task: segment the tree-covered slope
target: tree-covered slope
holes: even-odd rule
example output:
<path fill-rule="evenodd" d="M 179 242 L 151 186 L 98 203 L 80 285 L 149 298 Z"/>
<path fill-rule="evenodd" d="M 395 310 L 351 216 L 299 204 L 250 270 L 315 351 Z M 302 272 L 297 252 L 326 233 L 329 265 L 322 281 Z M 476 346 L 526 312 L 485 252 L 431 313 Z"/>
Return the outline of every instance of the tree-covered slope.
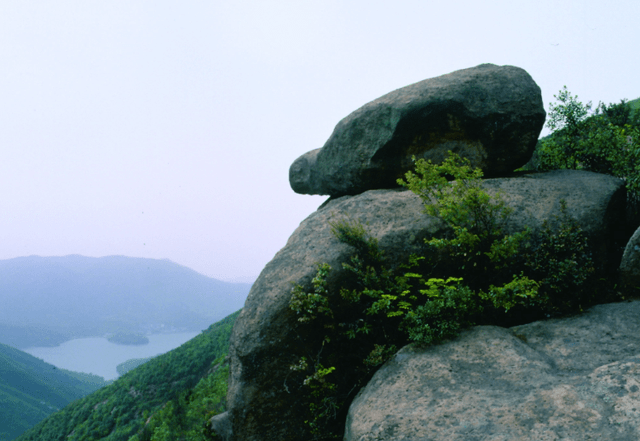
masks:
<path fill-rule="evenodd" d="M 193 339 L 172 351 L 157 357 L 129 372 L 110 385 L 65 407 L 19 437 L 19 441 L 84 441 L 95 440 L 128 441 L 132 436 L 134 440 L 149 440 L 156 431 L 155 439 L 182 439 L 177 436 L 159 438 L 161 433 L 174 433 L 178 430 L 191 431 L 190 439 L 200 439 L 202 426 L 210 416 L 223 409 L 226 390 L 227 370 L 220 365 L 227 352 L 231 330 L 239 311 L 210 326 Z"/>
<path fill-rule="evenodd" d="M 116 370 L 120 376 L 121 376 L 134 369 L 154 358 L 155 357 L 148 357 L 146 358 L 130 359 L 116 366 Z"/>
<path fill-rule="evenodd" d="M 105 385 L 104 379 L 93 375 L 72 373 L 55 367 L 28 354 L 6 345 L 0 344 L 0 441 L 10 440 L 69 403 L 90 393 Z"/>
<path fill-rule="evenodd" d="M 190 269 L 167 260 L 136 258 L 117 256 L 95 258 L 73 255 L 61 257 L 42 257 L 34 256 L 0 260 L 0 313 L 0 342 L 20 348 L 35 346 L 55 345 L 75 337 L 102 336 L 107 333 L 137 333 L 156 332 L 177 329 L 199 331 L 241 308 L 250 288 L 249 284 L 223 282 L 200 274 Z"/>

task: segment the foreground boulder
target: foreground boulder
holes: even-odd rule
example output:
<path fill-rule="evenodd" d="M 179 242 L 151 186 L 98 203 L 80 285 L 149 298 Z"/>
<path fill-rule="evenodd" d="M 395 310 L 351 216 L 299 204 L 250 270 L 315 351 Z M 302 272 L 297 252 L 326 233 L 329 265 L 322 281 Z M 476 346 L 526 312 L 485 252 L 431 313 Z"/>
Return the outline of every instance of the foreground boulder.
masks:
<path fill-rule="evenodd" d="M 229 353 L 231 370 L 228 398 L 229 411 L 212 420 L 213 429 L 224 439 L 241 441 L 298 440 L 304 428 L 300 398 L 303 393 L 300 386 L 286 381 L 290 376 L 290 365 L 298 361 L 297 354 L 300 346 L 297 317 L 288 307 L 293 283 L 300 284 L 309 289 L 319 263 L 329 263 L 333 268 L 329 280 L 329 289 L 340 287 L 341 266 L 351 255 L 351 248 L 341 243 L 331 234 L 329 221 L 347 217 L 364 223 L 371 235 L 377 238 L 389 262 L 399 262 L 418 249 L 424 238 L 443 230 L 439 221 L 424 214 L 421 200 L 410 191 L 396 190 L 373 190 L 354 196 L 347 196 L 330 200 L 301 223 L 286 244 L 266 266 L 251 289 L 244 308 L 235 324 L 230 343 Z M 484 184 L 489 191 L 503 191 L 509 205 L 515 209 L 508 229 L 519 232 L 527 225 L 537 232 L 545 220 L 560 212 L 560 200 L 565 198 L 568 212 L 597 244 L 601 251 L 595 257 L 599 262 L 620 260 L 619 244 L 613 242 L 620 218 L 624 219 L 625 193 L 622 181 L 614 177 L 579 171 L 560 171 L 517 178 L 489 179 Z"/>
<path fill-rule="evenodd" d="M 640 301 L 596 306 L 580 316 L 533 323 L 508 329 L 488 326 L 476 327 L 464 332 L 453 341 L 423 349 L 411 345 L 404 348 L 380 369 L 351 405 L 346 427 L 345 441 L 428 440 L 438 441 L 497 440 L 636 440 L 640 439 Z"/>
<path fill-rule="evenodd" d="M 425 80 L 389 93 L 365 105 L 339 122 L 324 147 L 309 152 L 297 159 L 290 168 L 290 184 L 295 192 L 304 194 L 353 195 L 370 189 L 391 188 L 397 187 L 396 180 L 413 167 L 412 155 L 440 162 L 450 150 L 468 158 L 474 167 L 482 168 L 487 177 L 507 176 L 530 160 L 546 117 L 540 89 L 526 71 L 516 67 L 485 64 L 476 67 Z"/>

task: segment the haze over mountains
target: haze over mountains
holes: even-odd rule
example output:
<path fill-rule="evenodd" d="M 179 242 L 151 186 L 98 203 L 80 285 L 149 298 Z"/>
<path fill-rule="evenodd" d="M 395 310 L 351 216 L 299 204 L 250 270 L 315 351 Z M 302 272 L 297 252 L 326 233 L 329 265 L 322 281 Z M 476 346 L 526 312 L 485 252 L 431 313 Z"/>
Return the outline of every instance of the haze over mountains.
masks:
<path fill-rule="evenodd" d="M 55 345 L 72 338 L 103 335 L 118 332 L 144 333 L 180 331 L 199 331 L 242 307 L 251 285 L 246 283 L 228 283 L 204 276 L 190 269 L 167 260 L 113 256 L 97 258 L 72 255 L 61 257 L 22 257 L 0 261 L 0 300 L 3 306 L 0 310 L 0 342 L 20 348 Z"/>

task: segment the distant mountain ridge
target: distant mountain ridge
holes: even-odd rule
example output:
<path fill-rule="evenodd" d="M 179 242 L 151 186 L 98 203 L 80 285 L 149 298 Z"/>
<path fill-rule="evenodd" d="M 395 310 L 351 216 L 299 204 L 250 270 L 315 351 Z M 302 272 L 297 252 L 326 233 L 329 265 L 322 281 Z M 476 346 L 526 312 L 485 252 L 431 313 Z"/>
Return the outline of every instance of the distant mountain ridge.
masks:
<path fill-rule="evenodd" d="M 59 257 L 28 256 L 0 261 L 0 301 L 4 307 L 0 309 L 0 342 L 18 347 L 58 344 L 70 338 L 119 332 L 161 332 L 175 330 L 199 331 L 242 307 L 251 284 L 223 282 L 200 274 L 195 271 L 167 260 L 113 256 L 96 258 L 77 255 Z"/>

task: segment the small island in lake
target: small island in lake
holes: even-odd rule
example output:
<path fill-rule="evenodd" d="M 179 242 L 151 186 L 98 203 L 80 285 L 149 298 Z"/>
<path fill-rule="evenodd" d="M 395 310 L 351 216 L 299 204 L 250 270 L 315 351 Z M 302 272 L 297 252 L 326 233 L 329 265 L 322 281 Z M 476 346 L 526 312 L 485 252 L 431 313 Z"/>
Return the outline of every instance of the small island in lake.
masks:
<path fill-rule="evenodd" d="M 120 332 L 122 333 L 117 333 L 107 339 L 109 342 L 122 345 L 145 345 L 149 343 L 149 339 L 145 336 L 141 334 L 132 333 L 128 333 Z"/>

